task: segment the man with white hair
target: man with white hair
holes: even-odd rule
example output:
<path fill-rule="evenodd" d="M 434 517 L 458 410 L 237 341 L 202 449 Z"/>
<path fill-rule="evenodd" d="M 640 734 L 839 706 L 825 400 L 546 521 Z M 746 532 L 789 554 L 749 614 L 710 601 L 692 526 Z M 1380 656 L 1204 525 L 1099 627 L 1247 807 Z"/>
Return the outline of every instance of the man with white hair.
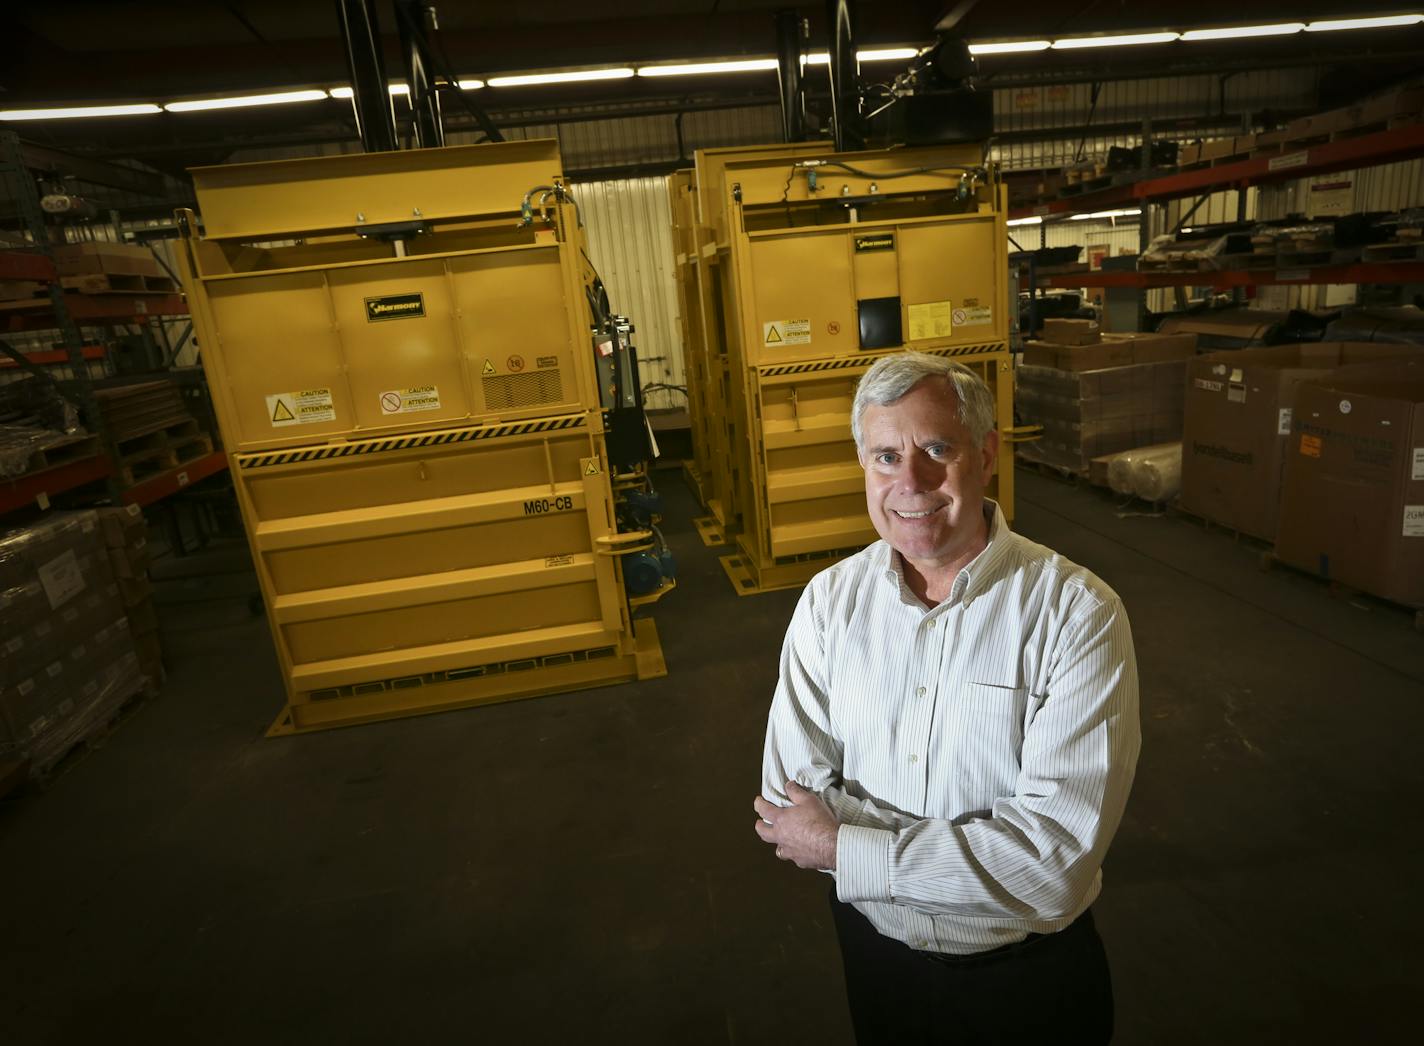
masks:
<path fill-rule="evenodd" d="M 858 1043 L 1107 1043 L 1114 1023 L 1107 960 L 1088 909 L 1101 889 L 1100 865 L 1124 810 L 1140 745 L 1135 658 L 1127 616 L 1116 594 L 1090 572 L 1010 531 L 998 505 L 984 497 L 999 450 L 991 391 L 968 367 L 937 357 L 908 351 L 879 359 L 858 384 L 851 419 L 872 521 L 882 540 L 815 576 L 803 593 L 786 635 L 767 730 L 756 830 L 781 859 L 834 876 L 832 904 Z"/>

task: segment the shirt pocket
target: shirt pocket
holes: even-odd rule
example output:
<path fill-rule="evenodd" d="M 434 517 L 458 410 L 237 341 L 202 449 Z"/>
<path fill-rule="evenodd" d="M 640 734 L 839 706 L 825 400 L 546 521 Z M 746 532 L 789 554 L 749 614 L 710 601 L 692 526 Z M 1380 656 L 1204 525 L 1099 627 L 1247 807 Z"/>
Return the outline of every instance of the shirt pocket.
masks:
<path fill-rule="evenodd" d="M 1025 725 L 1037 703 L 1026 688 L 966 682 L 958 688 L 954 699 L 949 732 L 954 749 L 952 760 L 960 786 L 975 810 L 988 810 L 995 799 L 1012 796 L 1020 767 Z"/>

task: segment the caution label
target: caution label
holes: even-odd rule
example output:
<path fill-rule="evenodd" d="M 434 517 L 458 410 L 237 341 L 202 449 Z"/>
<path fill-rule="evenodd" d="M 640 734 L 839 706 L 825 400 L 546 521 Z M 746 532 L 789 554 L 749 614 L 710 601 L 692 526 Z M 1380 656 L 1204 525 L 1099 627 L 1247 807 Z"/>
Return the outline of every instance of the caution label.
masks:
<path fill-rule="evenodd" d="M 497 372 L 492 362 L 493 361 L 486 357 L 482 370 L 482 376 L 486 377 L 495 375 Z"/>
<path fill-rule="evenodd" d="M 947 337 L 953 333 L 953 312 L 950 300 L 931 302 L 908 305 L 909 340 L 913 341 Z"/>
<path fill-rule="evenodd" d="M 589 476 L 595 476 L 599 474 L 599 468 L 595 459 L 589 459 L 584 469 L 584 475 Z"/>
<path fill-rule="evenodd" d="M 763 345 L 770 347 L 810 344 L 812 339 L 809 319 L 771 321 L 763 324 Z"/>
<path fill-rule="evenodd" d="M 989 325 L 993 323 L 992 306 L 965 306 L 953 309 L 951 313 L 951 320 L 954 327 L 965 326 Z"/>
<path fill-rule="evenodd" d="M 1300 450 L 1301 455 L 1316 458 L 1322 457 L 1322 440 L 1318 437 L 1303 433 L 1301 437 Z"/>
<path fill-rule="evenodd" d="M 270 395 L 266 397 L 267 414 L 273 427 L 282 427 L 336 421 L 336 413 L 330 388 L 321 388 Z"/>
<path fill-rule="evenodd" d="M 392 415 L 439 410 L 441 405 L 438 387 L 432 385 L 382 392 L 378 398 L 382 415 Z"/>

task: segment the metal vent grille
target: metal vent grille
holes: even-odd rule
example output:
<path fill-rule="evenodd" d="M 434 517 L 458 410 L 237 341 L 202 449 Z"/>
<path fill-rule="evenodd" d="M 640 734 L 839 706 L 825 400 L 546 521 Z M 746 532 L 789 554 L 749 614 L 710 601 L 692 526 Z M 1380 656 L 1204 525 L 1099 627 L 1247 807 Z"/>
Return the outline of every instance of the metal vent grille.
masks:
<path fill-rule="evenodd" d="M 483 391 L 486 409 L 515 408 L 563 402 L 561 371 L 556 368 L 528 373 L 490 376 L 483 378 Z"/>

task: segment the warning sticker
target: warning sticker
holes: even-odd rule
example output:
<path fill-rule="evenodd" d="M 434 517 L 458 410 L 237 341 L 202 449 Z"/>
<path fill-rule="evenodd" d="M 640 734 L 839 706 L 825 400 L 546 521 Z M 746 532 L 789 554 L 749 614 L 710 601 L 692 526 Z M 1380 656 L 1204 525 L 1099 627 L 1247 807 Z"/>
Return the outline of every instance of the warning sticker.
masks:
<path fill-rule="evenodd" d="M 1403 519 L 1403 536 L 1410 537 L 1424 537 L 1424 505 L 1405 505 Z"/>
<path fill-rule="evenodd" d="M 379 401 L 382 415 L 390 415 L 421 412 L 440 409 L 441 405 L 438 387 L 432 385 L 387 391 L 380 394 Z"/>
<path fill-rule="evenodd" d="M 1301 438 L 1300 451 L 1301 455 L 1317 458 L 1321 457 L 1322 445 L 1321 438 L 1307 434 L 1302 434 Z"/>
<path fill-rule="evenodd" d="M 763 324 L 763 342 L 765 346 L 799 345 L 811 343 L 810 319 L 772 321 Z"/>
<path fill-rule="evenodd" d="M 546 568 L 551 568 L 571 565 L 574 561 L 574 556 L 567 554 L 545 557 L 544 561 Z"/>
<path fill-rule="evenodd" d="M 953 311 L 949 300 L 908 305 L 909 333 L 909 341 L 947 337 L 953 333 Z"/>
<path fill-rule="evenodd" d="M 589 476 L 594 476 L 599 474 L 599 470 L 597 462 L 595 459 L 589 459 L 584 469 L 584 475 Z"/>
<path fill-rule="evenodd" d="M 487 358 L 482 369 L 482 376 L 491 376 L 496 374 L 496 370 L 491 360 Z"/>
<path fill-rule="evenodd" d="M 330 388 L 321 388 L 266 396 L 267 413 L 273 427 L 282 427 L 336 421 L 336 414 Z"/>
<path fill-rule="evenodd" d="M 1411 480 L 1424 480 L 1424 447 L 1415 447 L 1412 451 Z"/>
<path fill-rule="evenodd" d="M 1287 407 L 1279 409 L 1278 418 L 1278 435 L 1289 435 L 1291 431 L 1293 416 L 1293 408 Z"/>
<path fill-rule="evenodd" d="M 953 309 L 951 316 L 953 327 L 966 326 L 989 325 L 993 323 L 992 306 L 966 306 L 965 307 Z"/>

